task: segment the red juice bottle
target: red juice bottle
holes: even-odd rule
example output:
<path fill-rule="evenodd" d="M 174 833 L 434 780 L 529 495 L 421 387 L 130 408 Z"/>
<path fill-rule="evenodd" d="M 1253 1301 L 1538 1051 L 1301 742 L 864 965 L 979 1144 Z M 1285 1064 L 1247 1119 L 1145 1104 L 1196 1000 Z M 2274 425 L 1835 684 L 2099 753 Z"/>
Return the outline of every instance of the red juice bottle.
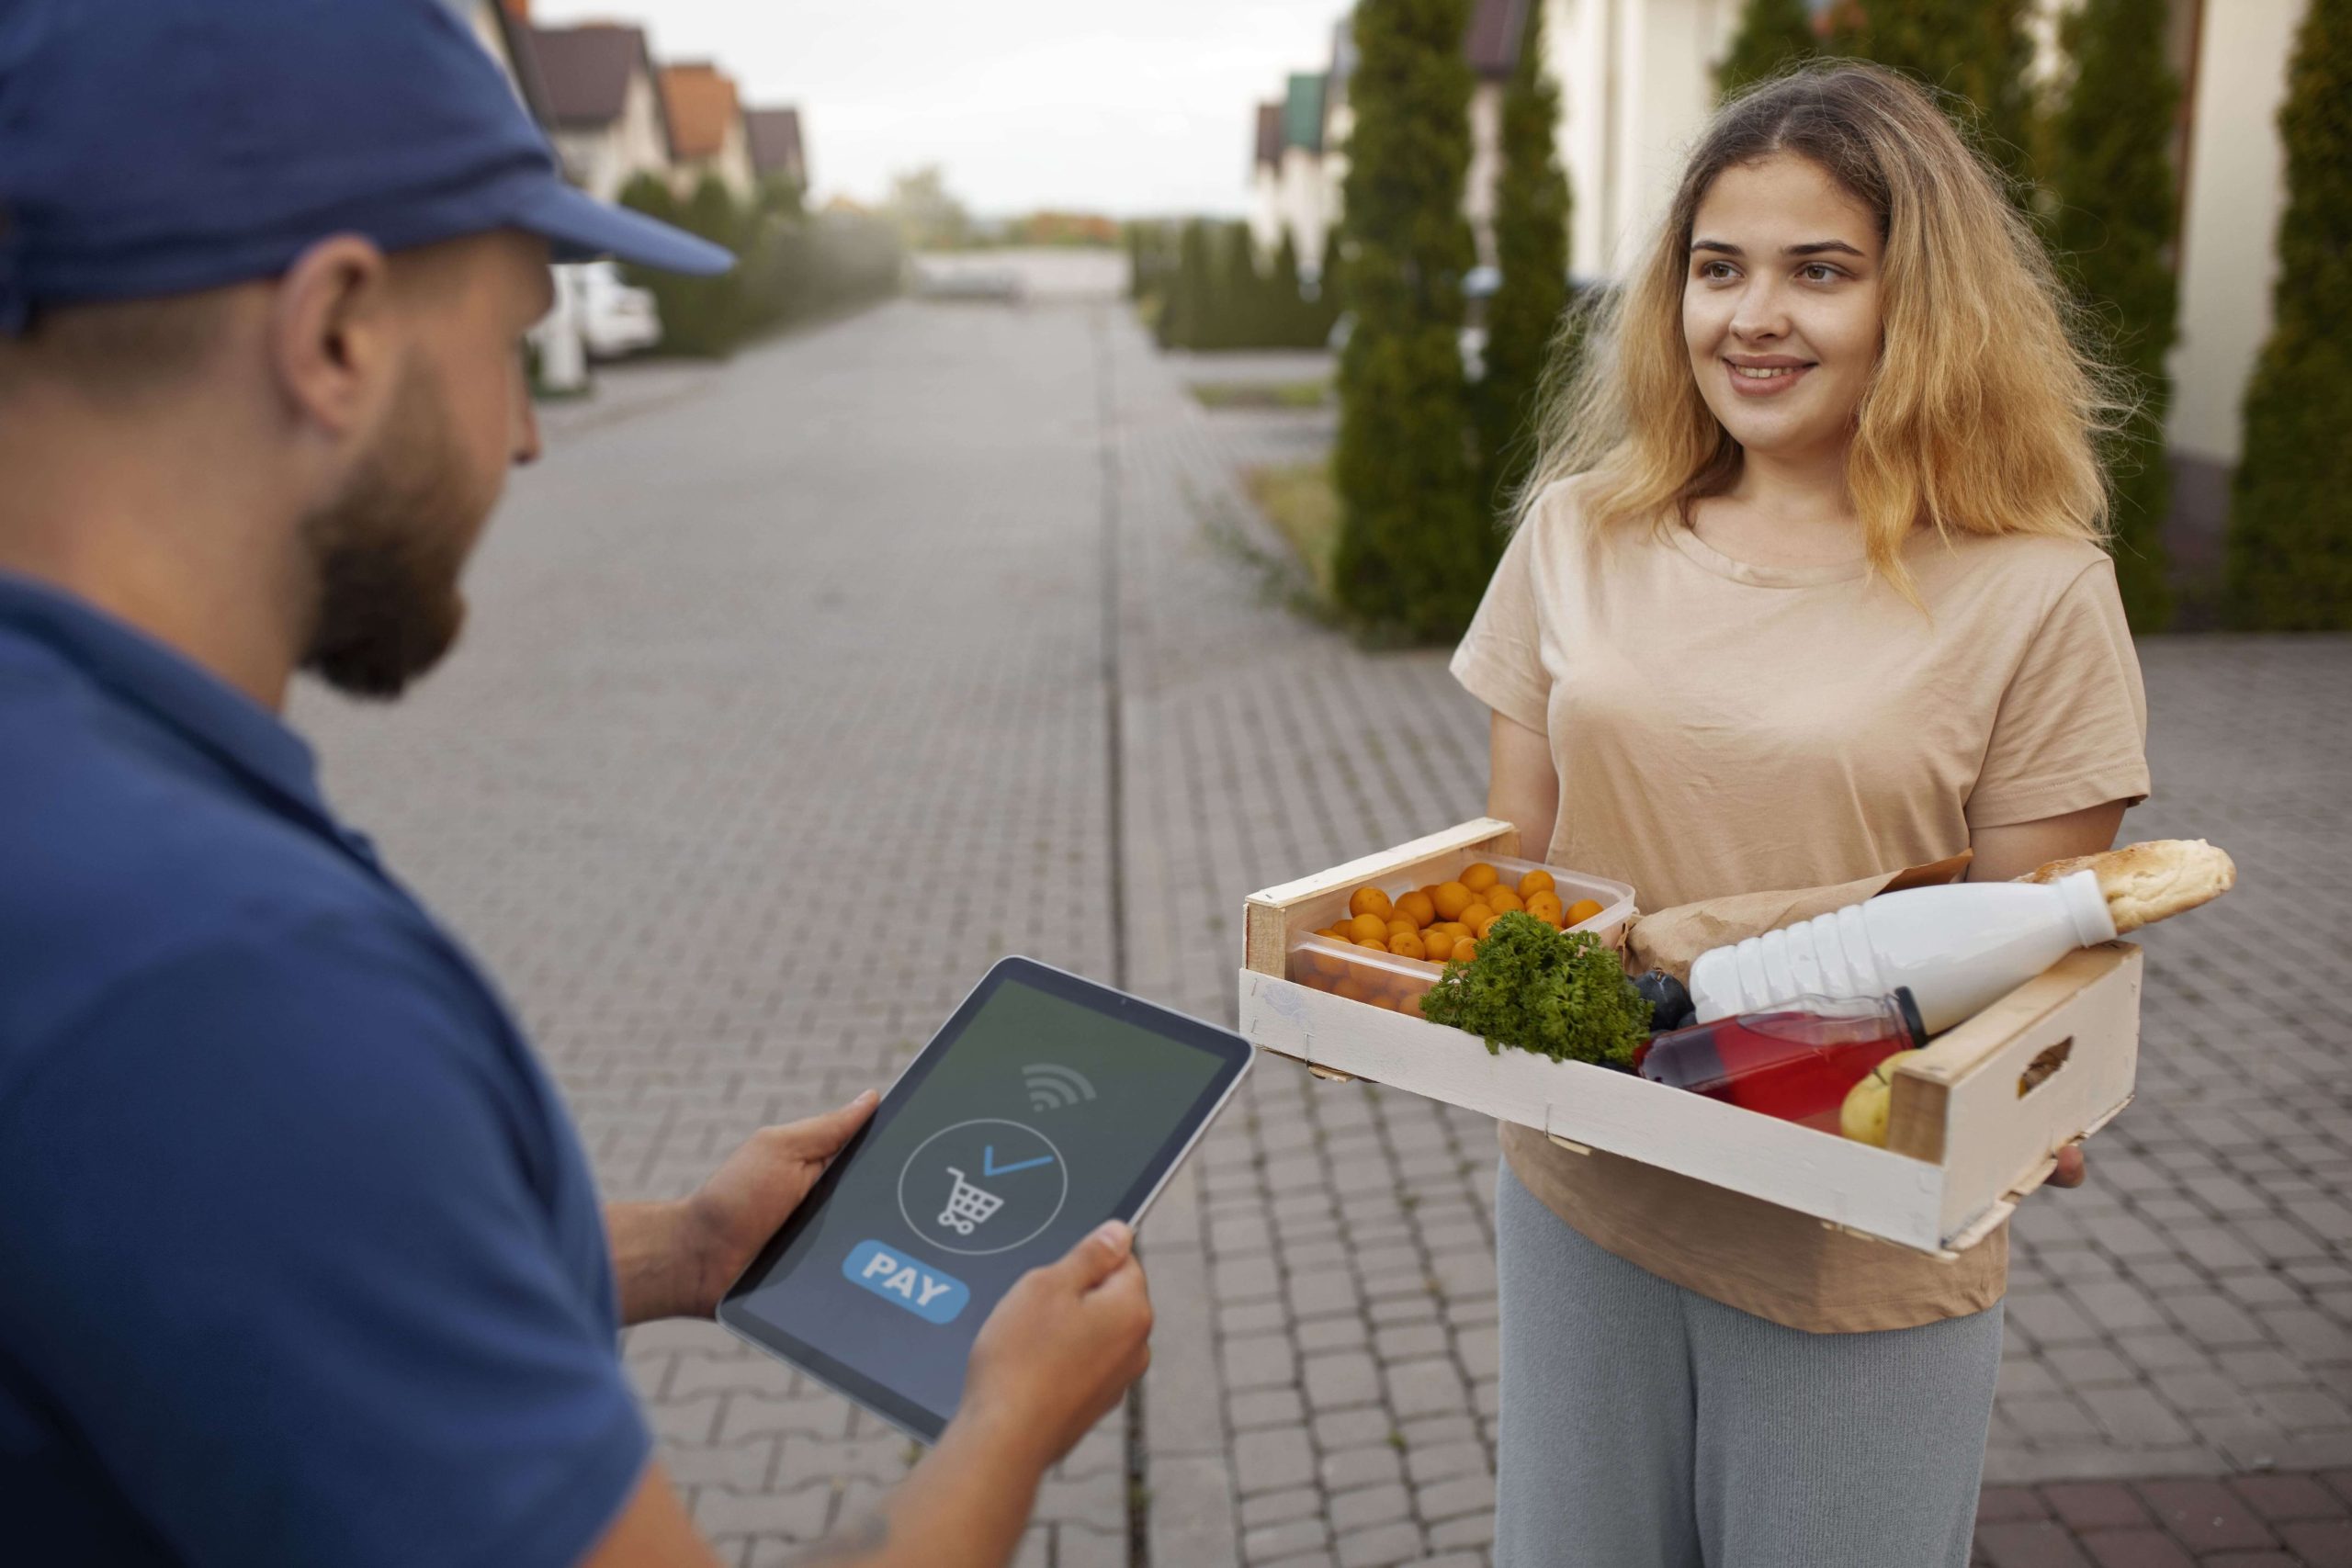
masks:
<path fill-rule="evenodd" d="M 1774 1008 L 1655 1036 L 1639 1060 L 1638 1073 L 1649 1080 L 1684 1089 L 1764 1113 L 1836 1134 L 1842 1102 L 1851 1088 L 1893 1053 L 1925 1043 L 1926 1032 L 1907 987 L 1884 998 L 1837 999 L 1811 996 Z"/>

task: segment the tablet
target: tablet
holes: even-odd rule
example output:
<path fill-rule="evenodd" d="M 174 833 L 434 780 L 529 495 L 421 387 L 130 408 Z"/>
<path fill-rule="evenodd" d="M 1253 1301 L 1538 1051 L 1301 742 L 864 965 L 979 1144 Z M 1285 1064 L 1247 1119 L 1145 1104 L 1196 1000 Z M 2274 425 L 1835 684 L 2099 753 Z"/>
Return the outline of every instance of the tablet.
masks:
<path fill-rule="evenodd" d="M 720 1324 L 925 1442 L 935 1440 L 960 1402 L 969 1349 L 989 1311 L 1024 1271 L 1059 1258 L 1106 1218 L 1136 1222 L 1246 1074 L 1252 1050 L 1240 1036 L 1031 960 L 1012 956 L 997 963 L 908 1067 L 786 1224 L 721 1301 Z"/>

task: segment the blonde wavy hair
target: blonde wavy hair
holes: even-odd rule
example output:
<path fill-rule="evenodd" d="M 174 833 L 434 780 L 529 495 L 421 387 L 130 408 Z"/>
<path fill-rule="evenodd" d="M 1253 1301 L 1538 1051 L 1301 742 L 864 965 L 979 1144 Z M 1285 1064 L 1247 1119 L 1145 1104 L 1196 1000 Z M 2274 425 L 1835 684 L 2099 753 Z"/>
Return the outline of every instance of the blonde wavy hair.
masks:
<path fill-rule="evenodd" d="M 1758 85 L 1722 107 L 1691 153 L 1677 193 L 1635 272 L 1564 330 L 1534 465 L 1521 502 L 1553 482 L 1581 474 L 1580 509 L 1596 534 L 1632 521 L 1664 527 L 1687 521 L 1690 502 L 1728 488 L 1739 471 L 1740 449 L 1705 403 L 1690 369 L 1680 317 L 1695 211 L 1719 173 L 1786 152 L 1813 161 L 1874 215 L 1883 242 L 1883 347 L 1859 406 L 1847 473 L 1871 566 L 1917 604 L 1900 550 L 1914 530 L 2104 539 L 2109 497 L 2098 446 L 2127 410 L 2113 376 L 2084 350 L 2068 298 L 2031 226 L 2006 197 L 2002 179 L 1971 149 L 1924 88 L 1885 69 L 1851 62 L 1807 67 Z"/>

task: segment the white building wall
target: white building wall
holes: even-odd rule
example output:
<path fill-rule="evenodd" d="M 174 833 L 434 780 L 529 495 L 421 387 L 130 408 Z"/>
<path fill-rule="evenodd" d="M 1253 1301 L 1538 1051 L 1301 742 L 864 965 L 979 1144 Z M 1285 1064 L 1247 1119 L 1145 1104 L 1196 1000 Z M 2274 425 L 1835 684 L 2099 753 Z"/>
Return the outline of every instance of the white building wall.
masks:
<path fill-rule="evenodd" d="M 1491 266 L 1497 260 L 1494 229 L 1498 183 L 1502 168 L 1501 125 L 1502 84 L 1482 79 L 1475 85 L 1470 105 L 1471 156 L 1465 174 L 1462 209 L 1472 229 L 1477 264 Z"/>
<path fill-rule="evenodd" d="M 2306 0 L 2206 0 L 2193 90 L 2192 124 L 2179 264 L 2179 337 L 2170 361 L 2173 384 L 2167 434 L 2176 454 L 2233 466 L 2240 453 L 2240 405 L 2252 367 L 2271 326 L 2271 290 L 2277 276 L 2276 232 L 2285 197 L 2284 154 L 2276 125 L 2296 32 L 2306 10 Z"/>
<path fill-rule="evenodd" d="M 1279 179 L 1279 205 L 1283 226 L 1289 233 L 1303 268 L 1318 264 L 1324 249 L 1329 216 L 1322 161 L 1317 154 L 1298 146 L 1284 148 Z"/>
<path fill-rule="evenodd" d="M 1275 167 L 1262 162 L 1253 162 L 1248 220 L 1253 244 L 1261 260 L 1270 260 L 1279 248 L 1283 224 L 1279 175 Z"/>

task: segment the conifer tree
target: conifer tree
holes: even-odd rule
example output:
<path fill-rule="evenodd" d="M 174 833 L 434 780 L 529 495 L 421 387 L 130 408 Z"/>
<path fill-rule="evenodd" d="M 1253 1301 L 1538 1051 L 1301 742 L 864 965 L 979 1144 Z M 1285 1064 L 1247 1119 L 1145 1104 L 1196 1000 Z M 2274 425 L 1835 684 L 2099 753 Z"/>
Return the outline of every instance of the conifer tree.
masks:
<path fill-rule="evenodd" d="M 2030 0 L 1871 0 L 1847 10 L 1832 40 L 1833 51 L 1859 56 L 1905 73 L 1966 100 L 1974 112 L 1973 130 L 1981 147 L 2019 186 L 2030 177 L 2033 107 L 2027 73 L 2031 62 L 2031 39 L 2025 28 Z"/>
<path fill-rule="evenodd" d="M 2285 152 L 2287 200 L 2278 231 L 2272 328 L 2245 393 L 2242 456 L 2235 474 L 2227 555 L 2230 620 L 2240 627 L 2352 630 L 2352 344 L 2345 334 L 2352 317 L 2352 0 L 2310 0 L 2289 73 L 2289 91 L 2278 119 Z"/>
<path fill-rule="evenodd" d="M 1567 229 L 1572 197 L 1554 143 L 1559 96 L 1544 63 L 1542 4 L 1530 4 L 1515 70 L 1501 102 L 1501 164 L 1496 197 L 1495 239 L 1501 282 L 1487 305 L 1484 376 L 1473 400 L 1478 426 L 1480 468 L 1476 501 L 1489 516 L 1510 508 L 1533 457 L 1532 418 L 1551 345 L 1567 303 Z M 1489 562 L 1498 558 L 1504 534 L 1490 530 Z"/>
<path fill-rule="evenodd" d="M 1820 53 L 1821 42 L 1815 33 L 1807 0 L 1747 0 L 1738 28 L 1724 60 L 1716 67 L 1718 98 L 1727 98 L 1749 84 L 1772 76 L 1791 64 Z"/>
<path fill-rule="evenodd" d="M 1367 626 L 1423 639 L 1451 638 L 1465 626 L 1486 585 L 1490 520 L 1477 502 L 1459 339 L 1463 277 L 1474 261 L 1473 239 L 1461 209 L 1470 144 L 1468 112 L 1473 83 L 1463 48 L 1467 0 L 1360 0 L 1353 23 L 1359 62 L 1350 87 L 1356 116 L 1345 187 L 1346 291 L 1354 323 L 1340 364 L 1340 423 L 1333 462 L 1342 519 L 1335 557 L 1335 590 L 1344 610 Z"/>
<path fill-rule="evenodd" d="M 2133 629 L 2157 631 L 2170 619 L 2170 602 L 2161 531 L 2171 496 L 2163 435 L 2169 385 L 2165 361 L 2176 336 L 2177 288 L 2168 255 L 2178 207 L 2170 149 L 2180 87 L 2163 52 L 2165 0 L 2087 0 L 2063 24 L 2063 41 L 2074 66 L 2073 81 L 2050 129 L 2046 180 L 2057 199 L 2049 228 L 2052 247 L 2104 336 L 2107 358 L 2132 375 L 2140 407 L 2108 455 L 2115 480 L 2114 538 L 2117 575 Z"/>

